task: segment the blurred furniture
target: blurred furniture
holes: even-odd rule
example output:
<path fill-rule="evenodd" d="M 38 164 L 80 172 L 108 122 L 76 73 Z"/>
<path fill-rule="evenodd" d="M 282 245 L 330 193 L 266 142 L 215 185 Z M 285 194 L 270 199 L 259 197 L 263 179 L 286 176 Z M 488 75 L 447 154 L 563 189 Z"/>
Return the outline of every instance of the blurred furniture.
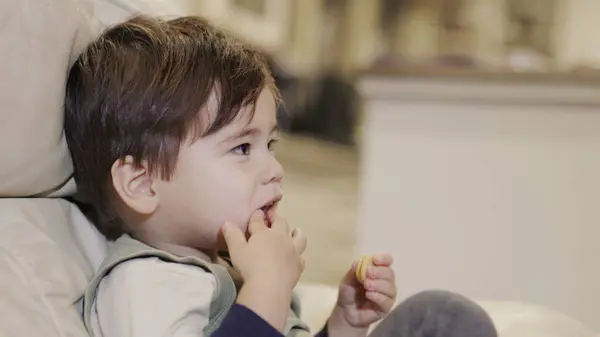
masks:
<path fill-rule="evenodd" d="M 266 51 L 271 52 L 280 50 L 286 44 L 289 30 L 289 21 L 291 17 L 291 8 L 292 2 L 288 0 L 199 0 L 195 3 L 196 9 L 194 14 L 203 16 L 209 18 L 217 25 L 244 40 Z"/>
<path fill-rule="evenodd" d="M 493 73 L 457 71 L 436 72 L 414 69 L 376 69 L 363 74 L 359 87 L 365 100 L 364 125 L 360 147 L 362 158 L 361 193 L 356 253 L 392 251 L 399 274 L 398 285 L 402 297 L 430 288 L 449 289 L 477 299 L 518 301 L 552 308 L 599 330 L 598 307 L 600 300 L 600 244 L 600 102 L 600 77 L 582 75 Z"/>
<path fill-rule="evenodd" d="M 302 95 L 306 92 L 300 91 L 295 92 L 299 97 L 294 98 L 303 100 L 301 105 L 297 105 L 297 110 L 293 112 L 289 130 L 294 133 L 310 135 L 319 139 L 345 145 L 354 145 L 354 135 L 360 101 L 356 88 L 353 82 L 338 73 L 331 73 L 324 74 L 305 84 L 304 91 L 310 91 L 310 95 Z"/>

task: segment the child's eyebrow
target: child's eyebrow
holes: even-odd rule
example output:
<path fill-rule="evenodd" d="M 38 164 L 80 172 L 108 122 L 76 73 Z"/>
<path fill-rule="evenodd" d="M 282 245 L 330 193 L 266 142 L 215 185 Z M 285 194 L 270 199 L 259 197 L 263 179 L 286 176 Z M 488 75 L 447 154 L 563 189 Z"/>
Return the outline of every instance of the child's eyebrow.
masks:
<path fill-rule="evenodd" d="M 229 142 L 246 137 L 251 136 L 253 137 L 261 134 L 261 130 L 257 128 L 245 128 L 233 135 L 228 137 L 219 143 L 225 143 Z M 279 132 L 279 126 L 275 125 L 268 134 L 271 134 Z"/>

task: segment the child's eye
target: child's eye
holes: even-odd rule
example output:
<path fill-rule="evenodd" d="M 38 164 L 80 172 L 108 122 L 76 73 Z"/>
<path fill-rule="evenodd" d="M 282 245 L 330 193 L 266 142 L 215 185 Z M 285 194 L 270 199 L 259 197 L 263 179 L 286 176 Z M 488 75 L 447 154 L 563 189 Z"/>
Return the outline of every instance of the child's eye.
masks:
<path fill-rule="evenodd" d="M 232 153 L 238 155 L 242 155 L 246 156 L 250 154 L 250 150 L 251 146 L 249 143 L 245 143 L 238 146 L 231 151 Z"/>
<path fill-rule="evenodd" d="M 275 146 L 279 141 L 278 139 L 275 139 L 271 140 L 268 144 L 268 149 L 271 151 L 273 151 Z"/>

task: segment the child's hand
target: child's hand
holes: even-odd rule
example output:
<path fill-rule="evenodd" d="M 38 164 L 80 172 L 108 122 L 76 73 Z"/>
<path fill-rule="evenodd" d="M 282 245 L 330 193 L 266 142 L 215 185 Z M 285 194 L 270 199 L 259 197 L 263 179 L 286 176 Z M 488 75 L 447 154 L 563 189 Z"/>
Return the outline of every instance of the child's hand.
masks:
<path fill-rule="evenodd" d="M 373 266 L 369 267 L 367 271 L 367 276 L 363 285 L 356 279 L 355 270 L 357 263 L 355 262 L 352 267 L 347 273 L 340 284 L 338 300 L 328 326 L 330 332 L 330 336 L 339 335 L 349 336 L 366 334 L 366 329 L 371 324 L 385 317 L 390 311 L 395 303 L 396 297 L 395 274 L 391 267 L 393 260 L 390 254 L 373 255 Z M 351 330 L 361 329 L 360 333 L 354 334 Z M 344 331 L 344 333 L 337 333 L 333 330 Z"/>
<path fill-rule="evenodd" d="M 306 247 L 306 237 L 297 229 L 292 232 L 286 220 L 274 214 L 272 220 L 272 226 L 269 230 L 266 224 L 263 211 L 257 211 L 252 214 L 248 227 L 249 236 L 248 240 L 238 226 L 226 223 L 223 227 L 223 233 L 233 265 L 243 278 L 245 283 L 252 282 L 271 283 L 291 289 L 295 286 L 304 268 L 304 261 L 302 254 Z"/>
<path fill-rule="evenodd" d="M 249 223 L 248 230 L 250 235 L 248 239 L 237 225 L 227 224 L 223 225 L 223 233 L 233 265 L 241 275 L 244 280 L 244 284 L 237 298 L 237 302 L 251 309 L 278 330 L 282 331 L 285 325 L 291 302 L 292 292 L 304 268 L 304 260 L 301 256 L 306 247 L 306 239 L 299 230 L 290 231 L 289 226 L 285 220 L 275 215 L 271 219 L 272 225 L 270 229 L 266 225 L 263 212 L 257 211 L 252 216 Z"/>

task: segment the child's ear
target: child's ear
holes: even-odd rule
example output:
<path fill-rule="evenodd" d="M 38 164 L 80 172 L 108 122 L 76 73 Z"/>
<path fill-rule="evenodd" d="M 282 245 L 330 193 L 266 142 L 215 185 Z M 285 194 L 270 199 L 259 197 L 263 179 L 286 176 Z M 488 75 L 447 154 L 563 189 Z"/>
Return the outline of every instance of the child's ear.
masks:
<path fill-rule="evenodd" d="M 141 165 L 136 165 L 132 157 L 128 156 L 124 159 L 115 161 L 111 169 L 111 175 L 113 186 L 123 202 L 130 208 L 139 214 L 148 215 L 153 213 L 158 206 L 158 197 L 153 188 L 153 178 L 150 174 L 145 163 Z"/>

